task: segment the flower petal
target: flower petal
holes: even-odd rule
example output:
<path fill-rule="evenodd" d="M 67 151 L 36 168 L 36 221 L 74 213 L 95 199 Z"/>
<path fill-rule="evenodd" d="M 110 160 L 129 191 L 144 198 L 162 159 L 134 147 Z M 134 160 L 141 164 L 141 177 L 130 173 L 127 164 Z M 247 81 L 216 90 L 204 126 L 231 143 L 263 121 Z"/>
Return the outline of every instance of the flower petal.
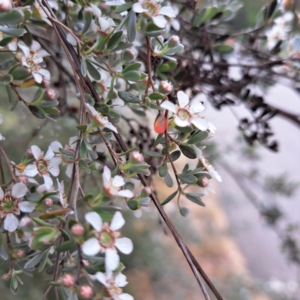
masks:
<path fill-rule="evenodd" d="M 49 190 L 53 185 L 53 181 L 51 177 L 49 176 L 51 175 L 43 175 L 43 177 L 46 189 Z"/>
<path fill-rule="evenodd" d="M 190 108 L 190 112 L 193 114 L 201 112 L 205 109 L 204 105 L 199 101 L 192 101 Z"/>
<path fill-rule="evenodd" d="M 33 72 L 32 74 L 34 78 L 37 83 L 42 83 L 43 78 L 42 77 L 39 73 L 35 73 Z"/>
<path fill-rule="evenodd" d="M 50 80 L 51 76 L 50 72 L 48 70 L 44 69 L 40 69 L 39 71 L 39 75 L 40 74 L 44 77 L 46 78 L 44 79 Z"/>
<path fill-rule="evenodd" d="M 27 165 L 24 171 L 25 175 L 30 176 L 28 177 L 33 177 L 37 175 L 38 173 L 38 171 L 36 165 L 32 164 L 28 164 L 30 165 Z"/>
<path fill-rule="evenodd" d="M 137 13 L 142 13 L 148 11 L 142 7 L 141 3 L 138 2 L 136 3 L 132 6 L 133 11 Z"/>
<path fill-rule="evenodd" d="M 125 223 L 125 221 L 122 215 L 118 210 L 114 215 L 111 222 L 110 226 L 109 226 L 112 231 L 115 231 L 121 228 Z"/>
<path fill-rule="evenodd" d="M 202 118 L 195 118 L 197 119 L 192 119 L 191 123 L 200 130 L 203 131 L 207 130 L 208 129 L 208 125 L 206 121 Z"/>
<path fill-rule="evenodd" d="M 1 187 L 0 188 L 0 199 L 3 199 L 4 195 L 4 193 Z"/>
<path fill-rule="evenodd" d="M 110 169 L 106 166 L 104 166 L 103 171 L 102 178 L 103 176 L 103 186 L 107 188 L 111 187 L 110 186 L 111 173 Z"/>
<path fill-rule="evenodd" d="M 161 7 L 160 11 L 159 9 L 159 14 L 167 16 L 171 18 L 174 18 L 176 15 L 172 8 L 173 7 L 167 6 L 163 6 L 165 7 Z"/>
<path fill-rule="evenodd" d="M 122 238 L 120 238 L 116 239 L 115 244 L 119 251 L 125 254 L 130 254 L 133 250 L 133 244 L 131 240 L 131 239 L 124 237 Z"/>
<path fill-rule="evenodd" d="M 99 253 L 101 249 L 101 248 L 97 239 L 95 238 L 91 238 L 89 239 L 83 243 L 81 247 L 84 254 L 89 256 L 93 256 Z"/>
<path fill-rule="evenodd" d="M 22 198 L 27 192 L 27 188 L 25 184 L 21 183 L 16 183 L 12 188 L 12 196 L 16 197 L 17 198 Z"/>
<path fill-rule="evenodd" d="M 72 163 L 70 164 L 68 164 L 66 170 L 66 174 L 70 179 L 72 176 L 72 175 L 74 164 Z"/>
<path fill-rule="evenodd" d="M 94 107 L 87 103 L 85 104 L 88 109 L 89 109 L 90 113 L 94 116 L 96 113 L 97 115 L 97 112 Z"/>
<path fill-rule="evenodd" d="M 45 156 L 44 155 L 45 160 L 49 160 L 53 158 L 55 155 L 51 147 L 49 145 L 47 152 Z"/>
<path fill-rule="evenodd" d="M 122 293 L 122 294 L 118 296 L 118 300 L 134 300 L 133 296 L 131 296 L 131 295 L 126 293 Z"/>
<path fill-rule="evenodd" d="M 31 150 L 33 155 L 36 161 L 37 160 L 38 160 L 40 156 L 42 153 L 41 149 L 37 146 L 33 145 L 32 147 L 31 145 Z"/>
<path fill-rule="evenodd" d="M 97 279 L 95 280 L 97 280 L 105 286 L 109 286 L 107 284 L 107 277 L 104 273 L 100 272 L 97 272 L 94 277 Z"/>
<path fill-rule="evenodd" d="M 116 133 L 118 133 L 118 131 L 116 127 L 111 123 L 110 122 L 106 122 L 105 126 L 104 127 L 109 129 Z"/>
<path fill-rule="evenodd" d="M 100 231 L 102 227 L 102 220 L 98 213 L 94 212 L 89 212 L 85 214 L 85 220 L 92 225 L 92 226 L 96 231 Z"/>
<path fill-rule="evenodd" d="M 183 108 L 188 105 L 189 101 L 189 98 L 187 94 L 182 91 L 178 91 L 177 94 L 178 102 L 180 107 Z"/>
<path fill-rule="evenodd" d="M 118 253 L 117 255 L 117 251 L 112 249 L 107 249 L 105 253 L 105 269 L 113 271 L 114 270 L 118 267 L 120 259 Z"/>
<path fill-rule="evenodd" d="M 77 136 L 72 136 L 74 137 L 70 137 L 69 141 L 69 145 L 71 149 L 75 150 L 76 149 L 76 145 L 75 141 L 79 139 L 78 138 Z"/>
<path fill-rule="evenodd" d="M 114 177 L 112 181 L 112 184 L 117 187 L 120 187 L 124 185 L 125 183 L 125 182 L 122 176 L 117 175 L 115 176 Z"/>
<path fill-rule="evenodd" d="M 55 157 L 51 159 L 49 165 L 48 170 L 52 175 L 56 177 L 58 176 L 60 172 L 59 165 L 61 162 L 62 161 L 60 157 Z"/>
<path fill-rule="evenodd" d="M 126 279 L 126 276 L 124 274 L 120 273 L 115 277 L 115 283 L 116 283 L 118 287 L 123 287 L 127 285 L 128 283 Z"/>
<path fill-rule="evenodd" d="M 121 197 L 130 198 L 132 198 L 134 195 L 132 191 L 128 190 L 121 190 L 117 192 L 117 195 Z"/>
<path fill-rule="evenodd" d="M 19 205 L 20 210 L 23 212 L 28 213 L 32 212 L 35 208 L 36 204 L 34 203 L 32 203 L 28 201 L 22 201 Z"/>
<path fill-rule="evenodd" d="M 155 25 L 160 28 L 165 28 L 167 24 L 167 21 L 165 17 L 161 15 L 156 16 L 152 17 L 152 19 Z"/>
<path fill-rule="evenodd" d="M 59 152 L 59 148 L 63 148 L 61 143 L 57 141 L 53 141 L 50 145 L 50 146 L 54 152 Z"/>
<path fill-rule="evenodd" d="M 160 107 L 170 111 L 174 113 L 176 113 L 177 110 L 175 105 L 171 102 L 167 100 L 168 101 L 164 101 L 160 106 Z"/>
<path fill-rule="evenodd" d="M 11 232 L 15 231 L 18 227 L 19 225 L 19 221 L 16 216 L 12 214 L 8 214 L 5 219 L 4 222 L 4 229 L 10 232 Z"/>
<path fill-rule="evenodd" d="M 181 127 L 185 127 L 190 126 L 190 121 L 188 120 L 183 120 L 181 119 L 177 116 L 175 116 L 174 121 L 177 126 Z"/>

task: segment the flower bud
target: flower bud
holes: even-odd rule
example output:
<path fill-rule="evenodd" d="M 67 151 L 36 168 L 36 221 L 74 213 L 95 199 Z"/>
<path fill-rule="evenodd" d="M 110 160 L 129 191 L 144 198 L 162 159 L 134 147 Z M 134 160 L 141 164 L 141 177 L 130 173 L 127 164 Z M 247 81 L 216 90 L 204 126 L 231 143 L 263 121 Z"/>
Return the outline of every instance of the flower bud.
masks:
<path fill-rule="evenodd" d="M 51 207 L 53 204 L 53 202 L 51 198 L 46 198 L 45 201 L 45 205 L 49 207 Z"/>
<path fill-rule="evenodd" d="M 17 254 L 18 257 L 21 258 L 25 256 L 25 251 L 22 249 L 18 249 Z"/>
<path fill-rule="evenodd" d="M 27 227 L 31 225 L 32 224 L 32 220 L 28 217 L 24 216 L 26 217 L 23 217 L 20 221 L 20 226 L 23 227 Z"/>
<path fill-rule="evenodd" d="M 0 11 L 2 12 L 6 12 L 11 10 L 12 8 L 12 4 L 11 0 L 0 0 Z"/>
<path fill-rule="evenodd" d="M 7 273 L 3 275 L 2 278 L 4 280 L 9 280 L 10 276 L 10 273 Z"/>
<path fill-rule="evenodd" d="M 44 88 L 46 88 L 50 86 L 50 81 L 45 78 L 43 78 L 42 83 L 41 83 Z"/>
<path fill-rule="evenodd" d="M 26 185 L 28 181 L 26 176 L 22 175 L 18 177 L 19 182 L 22 183 Z"/>
<path fill-rule="evenodd" d="M 52 89 L 47 89 L 46 94 L 45 92 L 46 99 L 44 100 L 49 100 L 51 101 L 56 99 L 56 92 Z"/>
<path fill-rule="evenodd" d="M 93 290 L 90 286 L 86 285 L 84 285 L 80 287 L 80 294 L 82 298 L 86 299 L 90 298 L 93 294 Z"/>
<path fill-rule="evenodd" d="M 140 152 L 136 151 L 133 151 L 132 154 L 132 159 L 136 162 L 140 163 L 144 161 L 144 157 L 143 156 Z"/>
<path fill-rule="evenodd" d="M 144 188 L 145 191 L 149 196 L 152 192 L 151 188 L 147 186 L 147 187 Z"/>
<path fill-rule="evenodd" d="M 123 60 L 124 62 L 128 62 L 132 61 L 135 57 L 135 54 L 133 50 L 131 49 L 126 49 L 123 53 Z"/>
<path fill-rule="evenodd" d="M 62 282 L 65 287 L 70 287 L 74 285 L 75 283 L 75 279 L 73 275 L 71 274 L 65 274 L 61 279 Z"/>
<path fill-rule="evenodd" d="M 159 89 L 158 87 L 159 92 L 163 94 L 167 94 L 171 93 L 173 89 L 173 85 L 169 82 L 165 80 L 166 81 L 161 81 L 159 85 Z"/>
<path fill-rule="evenodd" d="M 180 38 L 178 36 L 174 35 L 170 37 L 168 41 L 168 46 L 169 48 L 173 48 L 179 45 L 180 43 Z"/>
<path fill-rule="evenodd" d="M 76 224 L 72 226 L 71 230 L 73 234 L 77 236 L 81 236 L 83 234 L 84 230 L 83 226 L 80 224 Z"/>
<path fill-rule="evenodd" d="M 207 187 L 209 183 L 209 179 L 207 177 L 203 177 L 198 180 L 200 181 L 198 181 L 200 186 L 203 187 Z"/>

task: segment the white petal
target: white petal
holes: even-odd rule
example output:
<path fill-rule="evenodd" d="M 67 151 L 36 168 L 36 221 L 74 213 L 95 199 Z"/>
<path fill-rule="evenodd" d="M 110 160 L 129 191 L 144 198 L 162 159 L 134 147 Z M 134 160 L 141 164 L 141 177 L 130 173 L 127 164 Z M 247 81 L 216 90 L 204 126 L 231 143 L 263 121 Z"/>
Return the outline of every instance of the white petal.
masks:
<path fill-rule="evenodd" d="M 97 239 L 95 238 L 90 238 L 82 244 L 82 250 L 84 254 L 89 256 L 93 256 L 99 253 L 101 249 L 101 248 Z"/>
<path fill-rule="evenodd" d="M 174 121 L 177 126 L 181 127 L 185 127 L 190 126 L 190 121 L 188 120 L 183 120 L 181 119 L 177 116 L 175 116 Z"/>
<path fill-rule="evenodd" d="M 49 176 L 51 175 L 43 175 L 43 177 L 46 189 L 49 190 L 53 185 L 53 181 L 51 177 Z"/>
<path fill-rule="evenodd" d="M 33 203 L 26 201 L 22 201 L 24 202 L 20 202 L 19 207 L 22 212 L 28 213 L 32 212 L 35 208 L 36 205 L 37 204 Z"/>
<path fill-rule="evenodd" d="M 18 44 L 19 48 L 21 48 L 21 49 L 26 57 L 29 55 L 30 51 L 30 49 L 25 45 L 21 43 Z"/>
<path fill-rule="evenodd" d="M 42 152 L 40 148 L 37 146 L 33 145 L 32 147 L 31 145 L 31 150 L 33 155 L 36 160 L 38 160 Z"/>
<path fill-rule="evenodd" d="M 180 23 L 177 19 L 173 19 L 171 22 L 171 24 L 173 28 L 175 31 L 179 31 L 180 29 Z"/>
<path fill-rule="evenodd" d="M 103 172 L 102 177 L 103 175 L 103 183 L 104 187 L 110 187 L 111 172 L 109 168 L 106 166 L 104 166 Z"/>
<path fill-rule="evenodd" d="M 38 171 L 36 165 L 32 164 L 30 164 L 27 166 L 26 167 L 24 171 L 25 175 L 30 176 L 28 177 L 33 177 L 37 175 L 38 173 Z"/>
<path fill-rule="evenodd" d="M 97 280 L 105 286 L 107 286 L 107 277 L 104 273 L 100 272 L 97 272 L 94 277 L 97 279 L 95 280 Z"/>
<path fill-rule="evenodd" d="M 50 146 L 54 152 L 59 152 L 59 148 L 63 148 L 61 143 L 57 141 L 55 141 L 51 143 Z"/>
<path fill-rule="evenodd" d="M 175 105 L 171 102 L 167 100 L 168 101 L 164 101 L 160 106 L 160 107 L 170 111 L 174 113 L 176 113 L 177 110 Z"/>
<path fill-rule="evenodd" d="M 49 160 L 55 156 L 55 155 L 51 147 L 48 147 L 48 149 L 46 155 L 43 157 L 47 160 Z"/>
<path fill-rule="evenodd" d="M 128 283 L 126 279 L 126 276 L 124 274 L 120 273 L 115 277 L 115 283 L 116 283 L 118 287 L 123 287 L 127 285 Z"/>
<path fill-rule="evenodd" d="M 193 101 L 190 107 L 190 111 L 192 114 L 202 112 L 205 108 L 201 102 L 197 101 Z"/>
<path fill-rule="evenodd" d="M 208 130 L 212 133 L 214 134 L 216 130 L 216 127 L 212 124 L 213 123 L 207 122 L 208 126 Z"/>
<path fill-rule="evenodd" d="M 115 244 L 119 251 L 125 254 L 130 254 L 133 250 L 133 244 L 131 240 L 131 239 L 124 237 L 122 238 L 120 238 L 116 239 Z"/>
<path fill-rule="evenodd" d="M 72 176 L 72 175 L 74 164 L 72 163 L 70 164 L 68 164 L 66 170 L 66 174 L 70 179 Z"/>
<path fill-rule="evenodd" d="M 97 112 L 94 107 L 87 103 L 85 104 L 86 106 L 94 117 L 95 114 L 97 114 Z"/>
<path fill-rule="evenodd" d="M 125 183 L 125 182 L 122 176 L 117 175 L 113 178 L 112 183 L 113 185 L 117 187 L 120 187 L 124 185 Z"/>
<path fill-rule="evenodd" d="M 118 267 L 120 259 L 119 260 L 119 255 L 118 255 L 116 250 L 111 249 L 107 249 L 105 253 L 105 269 L 108 270 L 114 270 Z"/>
<path fill-rule="evenodd" d="M 33 41 L 31 46 L 31 50 L 35 51 L 34 52 L 38 51 L 41 47 L 41 46 L 37 41 Z"/>
<path fill-rule="evenodd" d="M 189 98 L 187 94 L 182 91 L 178 91 L 177 94 L 178 102 L 180 107 L 183 108 L 188 105 L 189 101 Z"/>
<path fill-rule="evenodd" d="M 40 74 L 44 77 L 46 78 L 44 79 L 50 80 L 51 76 L 50 72 L 48 70 L 44 69 L 40 69 L 39 71 L 39 75 Z"/>
<path fill-rule="evenodd" d="M 102 17 L 99 17 L 98 19 L 100 27 L 102 31 L 106 31 L 109 27 L 110 25 L 108 21 Z"/>
<path fill-rule="evenodd" d="M 17 198 L 22 198 L 27 192 L 27 188 L 25 184 L 21 183 L 16 183 L 12 188 L 12 196 L 16 197 Z"/>
<path fill-rule="evenodd" d="M 125 293 L 121 293 L 123 294 L 119 295 L 118 300 L 134 300 L 133 296 L 130 296 L 132 295 Z"/>
<path fill-rule="evenodd" d="M 85 220 L 92 225 L 92 226 L 96 231 L 100 231 L 102 227 L 102 220 L 98 213 L 94 212 L 89 212 L 85 214 Z"/>
<path fill-rule="evenodd" d="M 118 210 L 114 215 L 113 217 L 110 225 L 110 229 L 113 231 L 115 231 L 121 228 L 125 223 L 125 221 L 122 215 Z"/>
<path fill-rule="evenodd" d="M 69 33 L 67 33 L 67 38 L 68 44 L 69 42 L 72 46 L 76 46 L 77 44 L 77 42 L 73 36 Z"/>
<path fill-rule="evenodd" d="M 208 125 L 206 121 L 202 118 L 195 118 L 197 119 L 192 119 L 191 123 L 200 130 L 203 131 L 207 130 L 208 129 Z"/>
<path fill-rule="evenodd" d="M 133 11 L 137 13 L 142 13 L 148 11 L 142 7 L 141 3 L 137 2 L 139 3 L 135 3 L 132 7 Z"/>
<path fill-rule="evenodd" d="M 4 193 L 1 187 L 0 188 L 0 199 L 3 199 L 4 195 Z"/>
<path fill-rule="evenodd" d="M 60 157 L 55 157 L 51 159 L 49 165 L 48 170 L 52 175 L 56 177 L 58 176 L 60 171 L 59 166 L 59 165 L 61 162 L 62 161 Z"/>
<path fill-rule="evenodd" d="M 160 28 L 165 28 L 167 24 L 167 21 L 165 17 L 161 15 L 153 17 L 152 18 L 152 19 L 155 25 Z"/>
<path fill-rule="evenodd" d="M 117 195 L 121 197 L 130 198 L 132 198 L 134 195 L 132 191 L 128 190 L 121 190 L 117 192 Z"/>
<path fill-rule="evenodd" d="M 169 16 L 167 17 L 174 18 L 176 16 L 174 11 L 173 11 L 172 7 L 168 6 L 166 6 L 162 7 L 159 11 L 159 14 Z"/>
<path fill-rule="evenodd" d="M 41 83 L 43 79 L 41 75 L 37 73 L 32 73 L 32 74 L 34 78 L 37 83 Z"/>
<path fill-rule="evenodd" d="M 116 133 L 118 133 L 118 132 L 117 128 L 112 124 L 113 123 L 107 122 L 104 127 L 109 129 Z"/>
<path fill-rule="evenodd" d="M 10 232 L 11 232 L 15 231 L 18 227 L 19 225 L 19 221 L 16 217 L 16 216 L 12 214 L 8 214 L 5 219 L 4 222 L 4 229 Z"/>

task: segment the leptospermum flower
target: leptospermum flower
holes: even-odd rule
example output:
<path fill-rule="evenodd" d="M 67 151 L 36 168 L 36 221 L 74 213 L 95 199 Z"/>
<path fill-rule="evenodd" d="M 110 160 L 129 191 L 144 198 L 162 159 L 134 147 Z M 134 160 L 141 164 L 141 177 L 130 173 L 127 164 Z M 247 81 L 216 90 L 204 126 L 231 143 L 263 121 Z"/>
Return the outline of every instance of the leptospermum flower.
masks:
<path fill-rule="evenodd" d="M 102 283 L 108 296 L 111 298 L 109 299 L 118 300 L 134 300 L 134 298 L 130 295 L 126 293 L 122 293 L 122 288 L 128 284 L 127 279 L 126 281 L 126 276 L 120 273 L 113 277 L 110 276 L 101 272 L 97 272 L 92 278 L 94 278 L 101 283 Z"/>
<path fill-rule="evenodd" d="M 129 190 L 120 190 L 121 187 L 125 185 L 125 182 L 122 176 L 117 175 L 112 178 L 110 169 L 106 166 L 104 166 L 103 175 L 103 186 L 105 191 L 108 195 L 112 197 L 117 196 L 128 198 L 131 198 L 135 195 Z"/>
<path fill-rule="evenodd" d="M 93 119 L 98 126 L 102 127 L 107 128 L 115 132 L 115 133 L 119 133 L 118 132 L 115 126 L 109 122 L 107 117 L 102 115 L 100 112 L 96 111 L 96 109 L 92 106 L 90 104 L 86 103 L 86 106 L 89 110 L 92 115 Z"/>
<path fill-rule="evenodd" d="M 36 161 L 32 164 L 30 164 L 26 167 L 24 171 L 25 175 L 32 177 L 38 175 L 42 177 L 43 177 L 46 190 L 49 190 L 53 185 L 53 181 L 50 175 L 50 172 L 53 176 L 57 177 L 58 176 L 60 171 L 59 166 L 61 162 L 61 158 L 57 157 L 55 157 L 55 155 L 50 145 L 47 152 L 45 156 L 44 154 L 38 146 L 33 145 L 31 148 L 32 153 Z"/>
<path fill-rule="evenodd" d="M 121 238 L 116 238 L 120 235 L 116 230 L 120 229 L 125 223 L 125 220 L 120 212 L 115 213 L 110 224 L 104 223 L 98 213 L 94 212 L 90 212 L 85 215 L 86 221 L 91 224 L 94 229 L 94 236 L 83 243 L 82 248 L 83 253 L 89 256 L 94 256 L 100 252 L 105 253 L 105 264 L 106 272 L 110 273 L 118 267 L 120 259 L 118 254 L 116 248 L 121 252 L 125 254 L 130 254 L 133 249 L 133 245 L 130 239 L 125 237 Z"/>
<path fill-rule="evenodd" d="M 209 128 L 208 123 L 203 119 L 198 114 L 204 110 L 204 106 L 200 101 L 196 100 L 192 101 L 189 106 L 190 101 L 188 95 L 182 91 L 178 91 L 177 94 L 179 105 L 180 106 L 176 105 L 169 101 L 164 101 L 161 105 L 161 107 L 170 111 L 175 114 L 174 120 L 175 124 L 180 127 L 186 127 L 192 125 L 192 124 L 200 130 L 203 131 L 207 130 Z"/>
<path fill-rule="evenodd" d="M 23 198 L 27 192 L 27 186 L 22 183 L 16 183 L 12 188 L 11 192 L 4 193 L 0 186 L 0 217 L 5 218 L 4 223 L 4 229 L 10 232 L 14 231 L 18 228 L 19 224 L 19 219 L 14 215 L 19 215 L 21 211 L 25 213 L 29 213 L 33 211 L 35 207 L 35 204 L 27 201 L 22 201 L 22 197 Z"/>
<path fill-rule="evenodd" d="M 171 6 L 165 6 L 161 7 L 160 3 L 162 2 L 159 0 L 140 0 L 132 6 L 133 11 L 137 13 L 142 13 L 153 20 L 154 24 L 160 28 L 165 28 L 168 22 L 166 18 L 166 17 L 171 18 L 172 18 L 176 17 L 176 13 L 174 11 Z"/>

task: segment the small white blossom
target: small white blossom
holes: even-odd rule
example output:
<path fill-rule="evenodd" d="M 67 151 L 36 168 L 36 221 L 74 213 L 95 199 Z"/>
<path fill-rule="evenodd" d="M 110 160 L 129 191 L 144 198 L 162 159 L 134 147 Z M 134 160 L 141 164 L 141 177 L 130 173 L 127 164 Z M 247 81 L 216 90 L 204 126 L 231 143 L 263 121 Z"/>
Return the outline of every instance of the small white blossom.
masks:
<path fill-rule="evenodd" d="M 190 100 L 187 94 L 182 91 L 178 91 L 177 94 L 179 105 L 180 106 L 176 105 L 169 101 L 164 101 L 161 105 L 161 107 L 170 111 L 175 114 L 174 121 L 177 126 L 182 127 L 186 127 L 192 124 L 200 130 L 203 131 L 207 130 L 209 128 L 208 123 L 203 119 L 198 114 L 204 110 L 204 105 L 198 100 L 191 101 L 191 105 L 189 105 Z"/>
<path fill-rule="evenodd" d="M 22 183 L 16 183 L 12 188 L 11 192 L 4 193 L 0 186 L 0 217 L 5 218 L 4 223 L 4 229 L 10 232 L 14 231 L 18 228 L 19 224 L 19 219 L 14 215 L 19 215 L 21 211 L 27 213 L 31 212 L 35 209 L 35 204 L 27 201 L 22 201 L 22 197 L 23 198 L 27 192 L 27 186 Z"/>
<path fill-rule="evenodd" d="M 43 177 L 45 185 L 46 190 L 49 190 L 53 185 L 53 181 L 49 173 L 56 177 L 58 176 L 60 171 L 59 169 L 59 165 L 61 162 L 61 158 L 57 157 L 55 157 L 55 155 L 50 145 L 47 152 L 45 156 L 44 154 L 39 147 L 34 145 L 35 146 L 31 146 L 31 150 L 33 155 L 35 159 L 34 163 L 27 166 L 24 171 L 25 175 L 29 176 L 30 177 L 34 177 L 37 175 Z"/>
<path fill-rule="evenodd" d="M 106 272 L 110 272 L 114 270 L 118 267 L 120 259 L 118 254 L 116 248 L 121 252 L 125 254 L 129 254 L 133 251 L 133 246 L 132 241 L 128 238 L 124 237 L 122 238 L 118 238 L 119 234 L 116 230 L 118 230 L 125 224 L 125 220 L 120 212 L 115 213 L 110 224 L 104 223 L 98 213 L 94 212 L 90 212 L 85 215 L 86 221 L 91 224 L 94 229 L 94 234 L 95 236 L 89 239 L 82 244 L 82 249 L 83 253 L 90 256 L 94 256 L 100 252 L 105 252 L 105 264 Z"/>
<path fill-rule="evenodd" d="M 134 300 L 134 298 L 130 295 L 126 293 L 122 293 L 122 288 L 128 284 L 127 279 L 126 281 L 126 276 L 120 273 L 118 274 L 114 277 L 112 277 L 101 272 L 97 272 L 93 277 L 94 278 L 98 281 L 104 285 L 106 291 L 110 298 L 110 299 L 117 300 Z"/>
<path fill-rule="evenodd" d="M 135 195 L 129 190 L 120 190 L 121 187 L 125 185 L 125 182 L 122 176 L 117 175 L 112 178 L 110 169 L 106 166 L 104 166 L 103 175 L 103 186 L 105 191 L 108 195 L 112 197 L 117 196 L 128 198 L 131 198 Z"/>

